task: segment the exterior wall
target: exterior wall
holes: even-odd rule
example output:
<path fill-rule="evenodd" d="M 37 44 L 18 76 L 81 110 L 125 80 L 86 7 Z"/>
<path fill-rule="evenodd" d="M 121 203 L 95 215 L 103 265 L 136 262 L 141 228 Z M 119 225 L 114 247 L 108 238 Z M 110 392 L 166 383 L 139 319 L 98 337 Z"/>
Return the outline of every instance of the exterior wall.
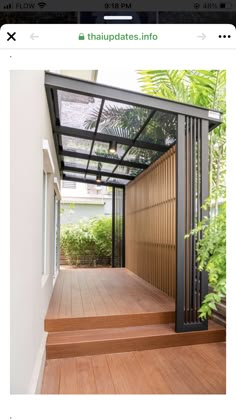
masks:
<path fill-rule="evenodd" d="M 11 78 L 11 394 L 35 393 L 43 359 L 45 343 L 44 320 L 53 287 L 53 257 L 54 225 L 54 176 L 59 176 L 44 85 L 44 71 L 11 71 Z M 43 139 L 47 139 L 51 149 L 55 173 L 48 176 L 47 213 L 47 276 L 42 277 L 43 201 L 43 154 L 42 145 Z"/>
<path fill-rule="evenodd" d="M 61 224 L 73 223 L 77 223 L 79 219 L 84 218 L 90 218 L 102 216 L 104 215 L 107 216 L 112 214 L 112 196 L 109 192 L 106 187 L 102 187 L 97 189 L 95 185 L 80 183 L 74 183 L 73 188 L 70 183 L 65 185 L 63 181 L 61 184 L 61 190 L 62 200 L 61 207 L 63 210 L 61 214 Z"/>
<path fill-rule="evenodd" d="M 63 210 L 61 214 L 61 224 L 69 224 L 78 223 L 79 220 L 87 218 L 89 219 L 95 217 L 103 216 L 104 214 L 104 205 L 77 204 L 74 204 L 72 209 L 69 204 L 62 203 L 61 207 Z"/>
<path fill-rule="evenodd" d="M 61 70 L 60 73 L 61 74 L 66 76 L 78 78 L 91 81 L 96 81 L 98 71 L 96 70 Z"/>
<path fill-rule="evenodd" d="M 167 294 L 174 297 L 176 292 L 176 196 L 175 147 L 173 147 L 126 187 L 126 267 Z"/>
<path fill-rule="evenodd" d="M 59 179 L 59 175 L 44 84 L 44 71 L 11 71 L 11 78 L 11 394 L 18 394 L 34 393 L 40 391 L 40 382 L 45 356 L 45 349 L 46 335 L 44 331 L 44 320 L 55 282 L 53 277 L 54 261 L 54 177 Z M 42 146 L 43 140 L 48 140 L 56 173 L 47 175 L 47 206 L 46 211 L 47 225 L 46 246 L 47 252 L 46 275 L 42 275 L 43 223 L 43 153 Z M 88 80 L 96 81 L 97 71 L 59 71 L 59 73 Z"/>

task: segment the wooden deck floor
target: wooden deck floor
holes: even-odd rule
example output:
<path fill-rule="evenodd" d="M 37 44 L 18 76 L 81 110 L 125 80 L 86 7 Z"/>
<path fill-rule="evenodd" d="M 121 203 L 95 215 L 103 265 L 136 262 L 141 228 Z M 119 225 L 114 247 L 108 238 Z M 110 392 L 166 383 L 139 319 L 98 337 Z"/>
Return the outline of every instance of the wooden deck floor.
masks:
<path fill-rule="evenodd" d="M 103 268 L 101 269 L 90 269 L 62 270 L 59 275 L 51 300 L 46 318 L 46 324 L 47 320 L 72 318 L 95 317 L 120 315 L 137 314 L 164 312 L 173 312 L 175 309 L 175 303 L 173 298 L 169 297 L 140 278 L 126 269 Z"/>
<path fill-rule="evenodd" d="M 42 394 L 222 394 L 226 393 L 225 362 L 225 343 L 213 343 L 208 344 L 132 352 L 70 358 L 47 360 L 45 370 L 42 390 Z"/>
<path fill-rule="evenodd" d="M 49 394 L 190 394 L 210 394 L 225 393 L 225 329 L 210 321 L 208 330 L 177 334 L 174 329 L 175 309 L 174 300 L 126 269 L 91 269 L 61 270 L 50 303 L 45 321 L 45 330 L 49 332 L 46 347 L 46 363 L 43 381 L 42 393 Z"/>

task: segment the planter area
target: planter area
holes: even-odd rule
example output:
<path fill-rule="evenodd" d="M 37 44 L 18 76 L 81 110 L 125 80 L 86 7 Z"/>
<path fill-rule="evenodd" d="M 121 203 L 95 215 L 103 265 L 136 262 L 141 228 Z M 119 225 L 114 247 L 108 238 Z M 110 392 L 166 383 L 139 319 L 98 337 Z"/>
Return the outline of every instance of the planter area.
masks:
<path fill-rule="evenodd" d="M 61 229 L 61 248 L 60 265 L 69 265 L 73 267 L 107 267 L 111 266 L 112 238 L 112 222 L 111 217 L 101 217 L 82 221 L 73 225 L 64 225 Z"/>

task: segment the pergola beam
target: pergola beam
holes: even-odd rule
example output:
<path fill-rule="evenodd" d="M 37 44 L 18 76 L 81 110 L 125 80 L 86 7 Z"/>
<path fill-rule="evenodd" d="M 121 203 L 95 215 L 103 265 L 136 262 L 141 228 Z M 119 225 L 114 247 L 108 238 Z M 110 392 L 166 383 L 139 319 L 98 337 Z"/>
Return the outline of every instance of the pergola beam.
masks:
<path fill-rule="evenodd" d="M 98 156 L 98 155 L 89 157 L 91 156 L 90 155 L 71 151 L 64 150 L 60 147 L 59 154 L 62 156 L 75 158 L 84 160 L 88 160 L 90 158 L 91 161 L 95 161 L 99 162 L 112 164 L 115 165 L 119 164 L 120 160 L 120 159 L 109 158 L 104 156 Z M 142 164 L 140 163 L 127 161 L 123 161 L 121 166 L 125 166 L 133 168 L 146 169 L 149 165 Z"/>
<path fill-rule="evenodd" d="M 98 170 L 87 169 L 68 166 L 66 166 L 62 165 L 62 171 L 65 172 L 70 172 L 86 174 L 96 175 L 100 175 L 102 176 L 115 178 L 129 180 L 133 180 L 134 178 L 134 176 L 125 175 L 121 174 L 115 174 L 111 172 L 102 171 Z"/>
<path fill-rule="evenodd" d="M 118 144 L 122 144 L 124 145 L 137 147 L 143 149 L 165 152 L 171 147 L 168 146 L 152 143 L 141 141 L 136 141 L 134 144 L 134 140 L 123 137 L 119 137 L 108 134 L 102 133 L 97 133 L 95 136 L 95 141 L 103 142 L 108 143 L 114 141 Z M 56 125 L 54 131 L 56 134 L 63 135 L 76 138 L 80 139 L 84 139 L 93 141 L 94 137 L 94 132 L 92 132 L 80 129 L 70 127 L 60 126 Z"/>
<path fill-rule="evenodd" d="M 125 185 L 117 183 L 105 182 L 101 181 L 103 182 L 98 183 L 95 181 L 94 181 L 87 179 L 79 179 L 75 177 L 69 177 L 63 174 L 63 175 L 62 179 L 65 181 L 70 181 L 74 182 L 81 183 L 91 184 L 99 186 L 101 185 L 104 186 L 115 187 L 124 188 L 125 186 Z"/>
<path fill-rule="evenodd" d="M 49 72 L 45 72 L 45 83 L 48 88 L 57 89 L 74 93 L 103 99 L 111 101 L 118 102 L 144 108 L 148 108 L 154 110 L 158 110 L 171 113 L 180 114 L 197 118 L 205 119 L 214 122 L 216 127 L 221 122 L 220 113 L 213 111 L 203 108 L 192 105 L 177 102 L 136 92 L 113 87 L 70 77 L 67 77 Z"/>

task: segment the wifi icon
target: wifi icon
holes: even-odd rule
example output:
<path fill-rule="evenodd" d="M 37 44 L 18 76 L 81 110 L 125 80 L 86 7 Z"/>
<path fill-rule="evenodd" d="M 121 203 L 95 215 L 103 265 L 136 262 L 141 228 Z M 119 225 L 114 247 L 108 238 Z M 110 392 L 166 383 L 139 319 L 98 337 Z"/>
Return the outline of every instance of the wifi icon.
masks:
<path fill-rule="evenodd" d="M 38 5 L 42 10 L 46 5 L 46 3 L 44 2 L 39 2 Z"/>

